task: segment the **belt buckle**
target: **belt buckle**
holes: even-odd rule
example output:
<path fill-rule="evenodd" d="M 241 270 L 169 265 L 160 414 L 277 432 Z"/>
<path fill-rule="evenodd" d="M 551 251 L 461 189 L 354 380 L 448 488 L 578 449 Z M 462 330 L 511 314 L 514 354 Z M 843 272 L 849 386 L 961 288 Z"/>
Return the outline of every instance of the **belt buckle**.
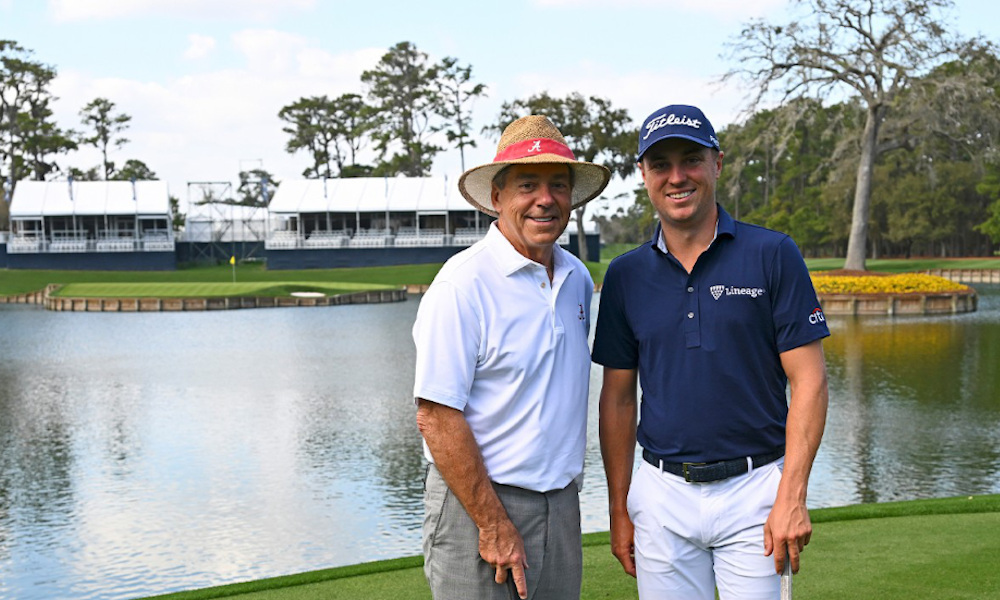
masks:
<path fill-rule="evenodd" d="M 701 462 L 697 463 L 689 462 L 683 462 L 682 465 L 682 473 L 684 478 L 686 482 L 694 482 L 691 478 L 689 472 L 689 467 L 697 467 L 704 466 L 708 463 Z"/>

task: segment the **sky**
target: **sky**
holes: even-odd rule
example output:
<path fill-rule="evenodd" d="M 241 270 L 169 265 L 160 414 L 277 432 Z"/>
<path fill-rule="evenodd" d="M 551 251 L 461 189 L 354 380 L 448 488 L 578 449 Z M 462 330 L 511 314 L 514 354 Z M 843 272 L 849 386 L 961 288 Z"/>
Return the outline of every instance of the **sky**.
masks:
<path fill-rule="evenodd" d="M 59 73 L 53 84 L 55 119 L 63 129 L 83 129 L 78 111 L 95 97 L 107 98 L 132 119 L 125 135 L 130 142 L 110 154 L 119 165 L 132 158 L 145 162 L 186 206 L 189 182 L 238 182 L 238 172 L 262 167 L 279 181 L 299 178 L 311 162 L 308 153 L 288 154 L 279 109 L 303 97 L 366 92 L 359 78 L 399 41 L 410 41 L 434 63 L 448 56 L 472 67 L 473 80 L 486 84 L 488 96 L 474 102 L 473 130 L 495 121 L 502 103 L 544 92 L 561 97 L 573 92 L 610 99 L 614 106 L 627 109 L 637 126 L 646 115 L 667 104 L 693 104 L 701 107 L 718 130 L 738 120 L 749 91 L 718 81 L 733 65 L 726 46 L 752 18 L 783 24 L 796 14 L 791 0 L 512 0 L 504 2 L 285 0 L 0 0 L 0 39 L 14 40 Z M 981 35 L 1000 43 L 1000 4 L 992 0 L 957 0 L 950 25 L 966 36 Z M 479 134 L 476 148 L 466 149 L 466 167 L 491 162 L 498 139 Z M 60 166 L 87 169 L 101 163 L 96 149 L 86 148 L 59 158 Z M 431 174 L 456 177 L 462 172 L 457 150 L 439 153 Z M 639 183 L 638 177 L 609 186 L 607 197 L 625 192 Z M 595 212 L 611 210 L 620 202 L 597 202 Z"/>

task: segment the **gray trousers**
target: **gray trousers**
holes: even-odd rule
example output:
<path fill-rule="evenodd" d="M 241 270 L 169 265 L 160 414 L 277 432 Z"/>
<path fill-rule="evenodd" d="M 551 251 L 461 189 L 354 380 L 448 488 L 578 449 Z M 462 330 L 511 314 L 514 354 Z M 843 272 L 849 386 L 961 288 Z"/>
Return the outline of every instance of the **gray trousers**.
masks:
<path fill-rule="evenodd" d="M 578 488 L 574 482 L 564 489 L 542 493 L 493 483 L 494 487 L 509 516 L 523 539 L 529 567 L 526 571 L 528 598 L 536 600 L 579 600 L 582 574 L 582 547 Z M 505 584 L 495 584 L 495 568 L 484 561 L 479 554 L 479 531 L 467 512 L 447 486 L 434 465 L 429 465 L 425 489 L 425 513 L 423 543 L 425 562 L 424 569 L 434 600 L 508 600 L 518 598 L 511 575 Z"/>

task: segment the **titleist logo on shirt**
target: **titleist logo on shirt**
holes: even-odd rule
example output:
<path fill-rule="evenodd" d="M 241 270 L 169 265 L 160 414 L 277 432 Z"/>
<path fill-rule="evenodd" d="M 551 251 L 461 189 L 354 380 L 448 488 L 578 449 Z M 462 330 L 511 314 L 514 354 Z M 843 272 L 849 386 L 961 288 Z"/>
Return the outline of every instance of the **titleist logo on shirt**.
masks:
<path fill-rule="evenodd" d="M 655 131 L 666 126 L 673 125 L 677 125 L 688 126 L 697 129 L 701 127 L 701 121 L 697 119 L 691 119 L 686 116 L 677 117 L 674 113 L 667 116 L 661 115 L 650 120 L 646 125 L 647 132 L 643 138 L 646 139 Z"/>

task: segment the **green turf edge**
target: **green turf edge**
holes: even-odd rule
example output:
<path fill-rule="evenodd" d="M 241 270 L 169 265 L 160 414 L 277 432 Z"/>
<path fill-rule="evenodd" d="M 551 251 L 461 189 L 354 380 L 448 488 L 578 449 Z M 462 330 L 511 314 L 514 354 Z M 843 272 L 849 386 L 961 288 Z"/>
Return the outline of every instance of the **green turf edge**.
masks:
<path fill-rule="evenodd" d="M 288 297 L 293 292 L 321 292 L 331 296 L 358 292 L 392 290 L 400 287 L 388 284 L 353 282 L 311 282 L 307 281 L 261 282 L 254 281 L 233 284 L 226 282 L 163 282 L 111 283 L 79 282 L 62 285 L 51 294 L 55 297 L 74 298 L 146 298 L 153 297 L 177 299 L 182 298 L 250 297 Z M 205 293 L 199 292 L 200 287 Z"/>
<path fill-rule="evenodd" d="M 423 556 L 410 556 L 282 576 L 150 597 L 146 600 L 208 600 L 346 578 L 423 567 Z M 869 504 L 863 504 L 810 510 L 811 521 L 815 523 L 897 517 L 1000 512 L 1000 494 Z M 610 544 L 610 534 L 606 531 L 584 534 L 582 543 L 584 547 Z"/>
<path fill-rule="evenodd" d="M 818 509 L 810 511 L 810 516 L 813 523 L 821 523 L 852 520 L 914 516 L 1000 512 L 1000 494 L 994 495 L 964 496 L 950 498 L 865 504 Z"/>

